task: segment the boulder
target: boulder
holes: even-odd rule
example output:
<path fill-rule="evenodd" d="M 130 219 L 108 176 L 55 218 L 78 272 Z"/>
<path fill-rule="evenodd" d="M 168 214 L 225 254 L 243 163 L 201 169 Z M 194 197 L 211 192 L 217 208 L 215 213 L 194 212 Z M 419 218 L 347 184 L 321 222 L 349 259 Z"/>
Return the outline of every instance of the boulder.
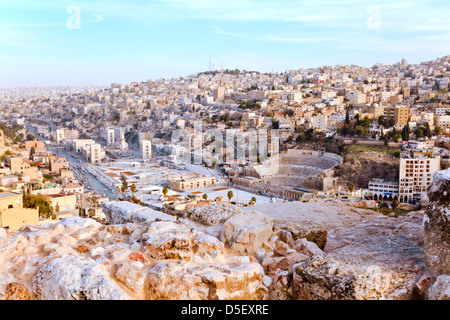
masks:
<path fill-rule="evenodd" d="M 117 268 L 114 276 L 115 276 L 116 280 L 135 293 L 138 293 L 143 290 L 145 282 L 145 277 L 146 277 L 143 264 L 139 262 L 131 261 L 133 262 L 128 262 L 122 263 L 117 265 Z"/>
<path fill-rule="evenodd" d="M 433 284 L 428 291 L 428 299 L 431 300 L 450 300 L 450 276 L 448 275 L 440 275 Z"/>
<path fill-rule="evenodd" d="M 327 230 L 323 226 L 318 223 L 311 220 L 306 220 L 301 222 L 301 223 L 288 220 L 274 220 L 274 227 L 287 231 L 291 233 L 294 241 L 298 239 L 304 238 L 309 241 L 315 243 L 323 251 L 327 243 Z"/>
<path fill-rule="evenodd" d="M 223 255 L 224 249 L 223 243 L 216 238 L 201 231 L 184 224 L 176 222 L 170 222 L 160 221 L 158 222 L 153 222 L 142 236 L 141 240 L 144 245 L 144 251 L 153 258 L 161 260 L 168 259 L 191 261 L 195 255 L 199 257 Z"/>
<path fill-rule="evenodd" d="M 217 203 L 213 202 L 213 203 L 192 208 L 187 213 L 187 217 L 194 221 L 210 226 L 216 224 L 224 222 L 232 216 L 239 213 L 243 213 L 243 211 L 238 207 L 234 205 L 226 203 Z"/>
<path fill-rule="evenodd" d="M 267 215 L 257 212 L 251 212 L 249 213 L 235 214 L 224 223 L 220 238 L 227 246 L 240 253 L 255 254 L 257 250 L 261 248 L 264 242 L 268 241 L 273 231 L 273 220 Z"/>
<path fill-rule="evenodd" d="M 427 267 L 432 271 L 438 274 L 450 274 L 450 169 L 440 171 L 435 174 L 433 184 L 428 192 L 429 200 L 429 204 L 425 211 L 423 220 L 424 232 L 424 257 Z"/>
<path fill-rule="evenodd" d="M 399 270 L 394 271 L 387 269 L 382 269 L 376 265 L 362 265 L 347 263 L 342 263 L 342 261 L 321 257 L 313 257 L 294 266 L 293 281 L 293 294 L 296 299 L 305 300 L 377 300 L 381 299 L 394 300 L 407 300 L 411 298 L 412 291 L 411 284 L 415 279 L 415 275 L 410 273 Z"/>
<path fill-rule="evenodd" d="M 10 283 L 6 286 L 5 299 L 6 300 L 30 300 L 30 295 L 29 291 L 27 287 L 21 283 L 15 282 L 11 283 Z"/>
<path fill-rule="evenodd" d="M 102 209 L 108 219 L 109 223 L 114 224 L 123 224 L 129 222 L 139 223 L 157 221 L 161 220 L 166 221 L 172 221 L 176 220 L 176 217 L 167 214 L 136 204 L 126 201 L 106 201 L 102 203 Z"/>
<path fill-rule="evenodd" d="M 33 277 L 32 282 L 34 290 L 38 295 L 39 299 L 44 300 L 129 300 L 130 298 L 110 277 L 103 265 L 97 264 L 94 260 L 84 257 L 76 255 L 65 255 L 49 262 L 43 265 Z"/>
<path fill-rule="evenodd" d="M 293 283 L 293 295 L 298 299 L 334 299 L 338 300 L 347 299 L 367 300 L 376 299 L 413 299 L 413 289 L 419 271 L 425 268 L 423 261 L 423 236 L 421 220 L 415 217 L 401 217 L 395 218 L 383 216 L 375 218 L 346 227 L 333 229 L 329 236 L 333 241 L 327 245 L 327 249 L 324 254 L 316 253 L 309 259 L 294 266 Z M 296 240 L 297 247 L 312 250 L 303 245 L 302 241 Z"/>
<path fill-rule="evenodd" d="M 262 299 L 267 292 L 267 288 L 263 284 L 264 273 L 260 264 L 251 261 L 247 258 L 247 260 L 239 263 L 228 263 L 224 264 L 208 263 L 193 263 L 161 262 L 154 266 L 149 272 L 147 277 L 148 281 L 146 289 L 147 299 L 152 300 L 229 300 L 233 299 L 246 300 L 257 300 Z"/>

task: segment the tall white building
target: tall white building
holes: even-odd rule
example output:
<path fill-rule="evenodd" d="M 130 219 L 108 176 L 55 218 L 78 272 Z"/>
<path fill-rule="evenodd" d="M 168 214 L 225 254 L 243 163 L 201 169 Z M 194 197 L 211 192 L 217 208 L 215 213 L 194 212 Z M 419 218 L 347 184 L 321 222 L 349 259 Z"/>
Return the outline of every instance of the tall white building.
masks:
<path fill-rule="evenodd" d="M 102 149 L 101 145 L 97 143 L 90 145 L 90 152 L 88 156 L 88 159 L 89 157 L 91 163 L 96 164 L 101 162 L 105 155 L 105 153 Z"/>
<path fill-rule="evenodd" d="M 433 176 L 435 172 L 440 170 L 440 156 L 428 156 L 423 153 L 413 153 L 413 155 L 407 154 L 402 154 L 400 161 L 399 184 L 399 201 L 401 202 L 420 201 L 421 197 L 426 194 L 427 190 L 433 181 Z"/>
<path fill-rule="evenodd" d="M 115 143 L 115 130 L 111 128 L 107 128 L 109 129 L 106 129 L 106 136 L 107 144 L 110 145 Z"/>
<path fill-rule="evenodd" d="M 151 159 L 152 154 L 151 149 L 151 140 L 141 140 L 140 143 L 141 155 L 142 159 L 149 160 L 147 159 Z"/>

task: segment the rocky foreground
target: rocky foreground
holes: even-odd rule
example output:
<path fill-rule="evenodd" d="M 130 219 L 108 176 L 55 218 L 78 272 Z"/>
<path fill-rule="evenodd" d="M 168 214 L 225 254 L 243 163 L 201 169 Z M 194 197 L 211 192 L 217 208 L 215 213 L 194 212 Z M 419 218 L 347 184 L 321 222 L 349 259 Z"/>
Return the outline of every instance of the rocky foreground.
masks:
<path fill-rule="evenodd" d="M 302 203 L 297 202 L 257 205 L 243 210 L 227 203 L 198 207 L 180 218 L 127 202 L 107 202 L 102 205 L 110 224 L 103 225 L 93 220 L 79 217 L 65 218 L 60 223 L 23 227 L 19 232 L 0 229 L 0 299 L 11 300 L 25 299 L 58 300 L 195 299 L 450 299 L 450 281 L 448 255 L 449 218 L 448 173 L 441 172 L 430 192 L 430 206 L 424 211 L 412 212 L 406 216 L 395 218 L 334 202 Z"/>

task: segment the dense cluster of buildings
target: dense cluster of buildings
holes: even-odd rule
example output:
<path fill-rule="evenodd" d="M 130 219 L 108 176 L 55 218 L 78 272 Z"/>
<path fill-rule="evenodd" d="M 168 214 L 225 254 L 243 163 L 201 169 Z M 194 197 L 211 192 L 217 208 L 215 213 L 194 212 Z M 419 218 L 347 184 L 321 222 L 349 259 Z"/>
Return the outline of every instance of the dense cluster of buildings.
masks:
<path fill-rule="evenodd" d="M 229 132 L 248 132 L 254 130 L 278 130 L 279 144 L 272 144 L 274 136 L 268 133 L 268 139 L 272 139 L 264 157 L 293 148 L 309 139 L 313 133 L 318 136 L 356 140 L 364 140 L 368 143 L 396 143 L 400 151 L 400 174 L 397 181 L 386 181 L 382 175 L 369 183 L 366 194 L 370 198 L 408 202 L 419 200 L 431 182 L 434 172 L 447 165 L 450 131 L 450 55 L 434 60 L 411 65 L 406 60 L 390 65 L 378 63 L 371 67 L 335 65 L 273 73 L 235 70 L 209 71 L 172 79 L 155 79 L 127 84 L 114 84 L 104 88 L 79 88 L 73 91 L 67 88 L 13 89 L 0 90 L 0 120 L 10 128 L 24 128 L 14 134 L 23 136 L 16 143 L 24 141 L 23 146 L 15 148 L 13 156 L 6 156 L 3 162 L 1 182 L 9 175 L 14 175 L 33 184 L 33 190 L 50 188 L 44 177 L 49 174 L 64 195 L 69 188 L 76 189 L 76 182 L 70 182 L 67 164 L 47 151 L 43 142 L 24 139 L 28 133 L 24 125 L 32 123 L 40 140 L 75 153 L 85 162 L 94 166 L 129 157 L 148 161 L 159 159 L 165 166 L 172 167 L 179 165 L 174 158 L 181 156 L 186 163 L 200 156 L 200 162 L 213 168 L 228 149 L 216 150 L 207 161 L 192 150 L 195 144 L 205 147 L 212 144 L 207 135 L 194 136 L 201 122 L 201 133 L 218 132 L 225 138 Z M 225 157 L 220 169 L 224 175 L 249 176 L 249 164 L 232 162 L 232 158 Z M 173 139 L 172 134 L 179 129 L 192 137 L 191 145 L 186 145 L 186 139 Z M 194 181 L 192 186 L 185 181 L 184 189 L 206 183 L 202 177 L 186 177 L 182 178 Z M 181 179 L 169 182 L 169 188 L 183 190 Z M 120 182 L 103 172 L 103 180 L 113 185 Z M 4 137 L 0 135 L 0 146 L 4 146 Z M 253 146 L 243 149 L 248 154 Z M 19 182 L 11 178 L 8 184 Z M 0 148 L 0 156 L 6 151 Z"/>

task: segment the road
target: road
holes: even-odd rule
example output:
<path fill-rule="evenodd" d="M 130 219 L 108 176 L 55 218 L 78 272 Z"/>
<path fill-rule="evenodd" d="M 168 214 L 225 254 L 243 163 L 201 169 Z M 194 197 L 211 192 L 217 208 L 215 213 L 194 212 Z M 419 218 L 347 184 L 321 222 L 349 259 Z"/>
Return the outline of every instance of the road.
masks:
<path fill-rule="evenodd" d="M 102 183 L 93 175 L 86 170 L 85 165 L 82 159 L 77 157 L 74 153 L 69 152 L 60 147 L 51 146 L 53 147 L 49 147 L 49 150 L 55 153 L 57 156 L 66 158 L 70 165 L 70 169 L 74 171 L 74 175 L 85 187 L 86 191 L 92 191 L 97 193 L 101 195 L 105 195 L 111 199 L 115 199 L 116 196 L 115 193 Z"/>
<path fill-rule="evenodd" d="M 70 169 L 74 172 L 74 177 L 81 182 L 84 186 L 86 192 L 92 191 L 101 195 L 105 195 L 111 199 L 115 199 L 116 197 L 115 193 L 112 191 L 102 183 L 94 176 L 86 170 L 83 160 L 77 156 L 73 153 L 70 153 L 61 147 L 55 146 L 48 146 L 47 149 L 52 152 L 56 154 L 58 157 L 62 157 L 66 158 L 70 165 Z M 37 139 L 42 139 L 37 135 L 35 133 L 35 129 L 31 126 L 27 125 L 27 129 L 33 134 L 35 135 Z M 50 124 L 54 124 L 51 122 L 45 121 Z"/>

